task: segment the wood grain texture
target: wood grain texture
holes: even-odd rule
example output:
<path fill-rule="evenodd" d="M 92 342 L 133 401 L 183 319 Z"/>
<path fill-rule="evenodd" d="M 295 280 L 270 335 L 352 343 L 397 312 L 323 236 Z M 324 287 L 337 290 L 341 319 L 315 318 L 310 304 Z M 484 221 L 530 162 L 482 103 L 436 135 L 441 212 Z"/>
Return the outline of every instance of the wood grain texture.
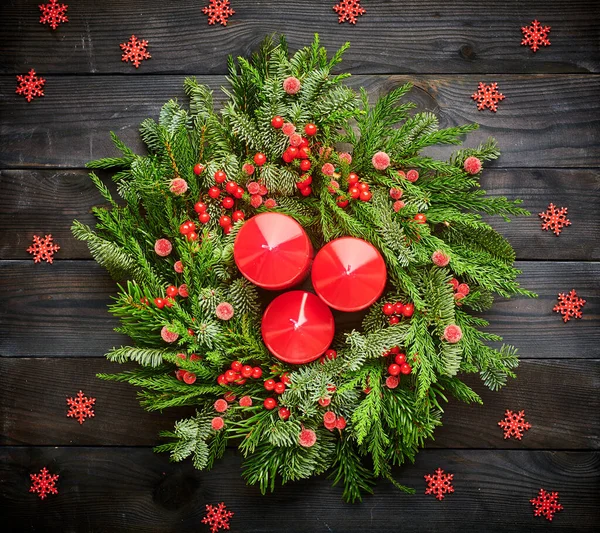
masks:
<path fill-rule="evenodd" d="M 397 75 L 352 76 L 348 83 L 356 88 L 364 86 L 374 98 L 408 81 L 414 82 L 415 88 L 408 96 L 422 109 L 431 110 L 438 115 L 442 127 L 478 121 L 480 129 L 469 136 L 467 145 L 471 146 L 492 136 L 496 137 L 503 152 L 502 158 L 491 167 L 564 168 L 587 168 L 600 166 L 600 77 L 576 75 L 397 76 Z M 116 154 L 107 132 L 114 131 L 129 145 L 139 151 L 143 150 L 138 133 L 138 124 L 148 117 L 157 117 L 160 108 L 168 99 L 177 97 L 185 101 L 182 89 L 183 76 L 146 76 L 47 76 L 45 96 L 30 103 L 14 93 L 15 79 L 11 76 L 0 76 L 0 147 L 0 168 L 82 168 L 89 160 Z M 479 111 L 471 97 L 480 82 L 497 82 L 506 99 L 501 103 L 498 112 Z M 202 76 L 199 80 L 215 90 L 226 83 L 223 76 Z M 428 154 L 444 158 L 450 151 L 449 146 L 428 150 Z M 216 101 L 222 104 L 223 98 L 221 91 L 215 91 Z"/>
<path fill-rule="evenodd" d="M 36 264 L 30 261 L 0 261 L 0 299 L 5 305 L 0 311 L 0 356 L 43 357 L 47 356 L 72 357 L 101 356 L 114 345 L 129 344 L 129 339 L 112 331 L 118 324 L 108 313 L 106 306 L 116 291 L 116 285 L 100 266 L 90 261 L 58 261 L 53 264 Z M 600 286 L 600 263 L 586 262 L 517 262 L 517 267 L 524 271 L 520 279 L 523 286 L 540 294 L 538 299 L 519 298 L 498 301 L 491 311 L 483 315 L 491 321 L 490 331 L 502 335 L 507 343 L 517 345 L 522 358 L 600 358 Z M 583 311 L 583 319 L 563 324 L 561 316 L 552 311 L 558 292 L 567 292 L 574 288 L 587 302 Z M 348 328 L 360 325 L 358 314 L 337 313 L 335 319 Z"/>
<path fill-rule="evenodd" d="M 222 501 L 235 513 L 231 521 L 231 532 L 365 532 L 378 533 L 404 531 L 462 533 L 466 530 L 481 532 L 548 531 L 550 524 L 543 518 L 534 516 L 529 500 L 542 488 L 559 492 L 564 510 L 556 514 L 551 526 L 552 531 L 595 531 L 599 517 L 600 452 L 478 451 L 437 450 L 421 452 L 414 465 L 394 469 L 395 479 L 416 489 L 416 495 L 403 495 L 386 482 L 379 483 L 374 496 L 365 498 L 361 504 L 347 505 L 341 502 L 341 490 L 322 477 L 278 487 L 273 495 L 261 496 L 257 488 L 246 486 L 240 474 L 240 457 L 230 450 L 211 472 L 196 472 L 190 462 L 174 464 L 144 448 L 4 448 L 0 449 L 0 492 L 3 502 L 3 521 L 14 531 L 35 531 L 69 533 L 108 531 L 147 533 L 208 531 L 201 523 L 206 504 L 216 504 Z M 29 474 L 44 467 L 60 475 L 58 482 L 59 493 L 42 501 L 28 492 Z M 439 467 L 454 474 L 454 491 L 441 502 L 426 494 L 423 475 Z"/>
<path fill-rule="evenodd" d="M 600 71 L 598 3 L 593 0 L 537 0 L 489 4 L 474 0 L 447 2 L 443 0 L 363 3 L 367 11 L 355 27 L 339 23 L 332 9 L 333 1 L 301 0 L 283 5 L 277 0 L 260 1 L 236 0 L 232 3 L 236 13 L 230 18 L 226 28 L 210 26 L 201 10 L 207 2 L 188 0 L 167 3 L 142 0 L 106 0 L 100 3 L 89 0 L 81 0 L 68 8 L 69 22 L 55 31 L 36 23 L 40 12 L 26 0 L 2 2 L 0 16 L 4 21 L 0 41 L 3 54 L 0 66 L 0 73 L 19 73 L 33 66 L 43 73 L 108 73 L 131 74 L 137 71 L 129 64 L 122 63 L 119 43 L 126 41 L 132 33 L 148 41 L 152 59 L 144 62 L 138 71 L 144 73 L 181 73 L 224 74 L 227 55 L 246 55 L 255 50 L 265 35 L 277 32 L 286 35 L 292 49 L 307 46 L 314 32 L 319 33 L 325 46 L 332 51 L 349 39 L 353 45 L 346 55 L 348 65 L 357 73 L 415 72 L 448 73 L 504 72 L 508 73 L 547 72 L 596 72 Z M 535 54 L 525 46 L 521 46 L 521 26 L 529 24 L 535 18 L 552 27 L 550 35 L 551 46 Z"/>
<path fill-rule="evenodd" d="M 487 218 L 514 246 L 518 260 L 600 260 L 600 242 L 596 237 L 600 232 L 600 210 L 592 207 L 600 205 L 600 172 L 595 169 L 490 169 L 483 174 L 482 186 L 492 196 L 506 196 L 512 199 L 522 198 L 524 207 L 533 214 L 529 217 L 518 217 L 507 223 L 498 217 Z M 51 233 L 61 247 L 56 260 L 87 259 L 91 257 L 84 243 L 73 238 L 70 229 L 73 218 L 92 226 L 95 222 L 90 208 L 105 203 L 84 170 L 0 170 L 0 259 L 27 259 L 31 257 L 26 251 L 33 234 Z M 551 232 L 540 231 L 541 222 L 537 214 L 545 210 L 550 202 L 568 207 L 571 224 L 558 238 Z M 112 181 L 107 176 L 104 181 L 111 189 Z"/>
<path fill-rule="evenodd" d="M 136 389 L 126 384 L 103 381 L 95 377 L 97 373 L 114 373 L 127 368 L 98 358 L 57 358 L 33 359 L 0 358 L 0 388 L 3 398 L 0 404 L 0 445 L 154 446 L 159 443 L 158 431 L 172 428 L 175 421 L 193 414 L 193 408 L 170 409 L 161 414 L 144 412 L 136 398 Z M 427 442 L 427 448 L 532 449 L 600 449 L 600 417 L 588 415 L 600 411 L 600 398 L 597 393 L 600 382 L 600 360 L 523 360 L 518 370 L 518 377 L 497 393 L 490 392 L 475 375 L 464 378 L 483 398 L 484 405 L 468 405 L 452 400 L 445 409 L 442 428 L 436 429 L 435 440 Z M 496 423 L 504 417 L 505 409 L 525 410 L 527 419 L 533 426 L 520 441 L 514 439 L 504 440 L 502 430 Z M 96 399 L 95 416 L 80 425 L 74 419 L 66 417 L 66 397 L 75 396 L 79 390 Z M 43 399 L 33 410 L 25 398 L 38 398 L 43 390 Z"/>

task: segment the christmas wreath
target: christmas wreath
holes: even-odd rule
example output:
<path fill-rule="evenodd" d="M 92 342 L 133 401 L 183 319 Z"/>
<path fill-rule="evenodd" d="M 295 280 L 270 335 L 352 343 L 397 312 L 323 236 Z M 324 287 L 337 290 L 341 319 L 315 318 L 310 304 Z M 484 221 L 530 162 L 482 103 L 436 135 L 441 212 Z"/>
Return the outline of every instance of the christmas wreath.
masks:
<path fill-rule="evenodd" d="M 456 375 L 478 372 L 486 385 L 495 390 L 503 385 L 519 363 L 513 346 L 492 347 L 487 344 L 502 338 L 480 331 L 488 322 L 471 314 L 491 307 L 494 293 L 503 297 L 530 293 L 518 286 L 512 246 L 483 220 L 480 215 L 527 215 L 517 201 L 485 196 L 477 181 L 484 162 L 500 155 L 492 138 L 476 148 L 454 151 L 446 162 L 419 154 L 423 148 L 438 144 L 457 145 L 477 124 L 440 129 L 434 113 L 410 111 L 416 106 L 400 101 L 412 86 L 399 86 L 371 104 L 365 90 L 355 91 L 342 83 L 350 74 L 331 74 L 348 44 L 329 59 L 316 36 L 313 44 L 289 56 L 285 40 L 268 39 L 250 59 L 229 60 L 227 100 L 220 111 L 215 110 L 211 91 L 191 77 L 184 81 L 189 110 L 172 100 L 163 105 L 158 122 L 147 118 L 139 128 L 149 155 L 137 155 L 113 134 L 114 143 L 122 155 L 91 162 L 89 168 L 113 169 L 119 201 L 93 172 L 90 176 L 110 206 L 93 209 L 99 221 L 94 230 L 76 221 L 72 232 L 87 243 L 94 258 L 121 283 L 111 310 L 135 345 L 111 349 L 108 360 L 140 363 L 124 372 L 99 377 L 140 386 L 141 405 L 150 410 L 193 405 L 197 411 L 161 435 L 169 440 L 156 448 L 178 462 L 191 456 L 197 469 L 210 468 L 233 442 L 243 455 L 243 477 L 264 492 L 282 483 L 328 472 L 336 483 L 342 483 L 346 501 L 357 501 L 380 476 L 394 482 L 391 467 L 411 460 L 440 423 L 447 396 L 481 404 L 479 396 Z"/>

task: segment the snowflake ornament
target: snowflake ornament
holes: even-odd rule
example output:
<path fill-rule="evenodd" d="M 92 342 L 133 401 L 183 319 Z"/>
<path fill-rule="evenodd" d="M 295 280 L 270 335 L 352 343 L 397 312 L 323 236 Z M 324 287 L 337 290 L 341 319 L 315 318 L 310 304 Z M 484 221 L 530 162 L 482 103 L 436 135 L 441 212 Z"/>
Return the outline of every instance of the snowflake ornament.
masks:
<path fill-rule="evenodd" d="M 473 99 L 477 101 L 477 106 L 480 111 L 487 108 L 494 112 L 497 112 L 497 103 L 505 98 L 505 96 L 497 90 L 498 84 L 494 83 L 487 85 L 480 82 L 477 91 L 472 96 Z"/>
<path fill-rule="evenodd" d="M 207 515 L 202 519 L 202 523 L 209 524 L 211 533 L 215 533 L 221 529 L 229 529 L 229 520 L 235 513 L 226 510 L 225 504 L 222 501 L 218 506 L 206 505 Z"/>
<path fill-rule="evenodd" d="M 27 250 L 28 253 L 33 254 L 34 264 L 44 260 L 48 263 L 53 264 L 53 254 L 61 248 L 58 245 L 53 243 L 53 239 L 51 233 L 43 238 L 36 235 L 33 236 L 33 243 Z"/>
<path fill-rule="evenodd" d="M 142 61 L 146 59 L 150 59 L 151 55 L 147 52 L 148 40 L 140 40 L 133 35 L 132 35 L 128 42 L 120 43 L 120 46 L 124 53 L 122 55 L 122 61 L 127 62 L 131 61 L 136 68 L 138 68 Z"/>
<path fill-rule="evenodd" d="M 535 508 L 534 513 L 535 516 L 544 516 L 547 520 L 552 521 L 554 514 L 563 509 L 562 505 L 558 503 L 558 492 L 546 492 L 542 487 L 538 493 L 538 497 L 530 500 L 530 501 Z"/>
<path fill-rule="evenodd" d="M 56 30 L 59 24 L 68 22 L 68 17 L 65 15 L 69 5 L 64 4 L 59 4 L 57 0 L 50 0 L 48 4 L 43 4 L 38 6 L 42 14 L 40 21 L 41 24 L 47 24 L 54 30 Z"/>
<path fill-rule="evenodd" d="M 524 411 L 520 411 L 516 413 L 510 410 L 506 410 L 504 420 L 498 422 L 498 424 L 504 431 L 504 439 L 508 439 L 514 437 L 518 440 L 522 440 L 523 432 L 528 430 L 533 426 L 524 420 Z"/>
<path fill-rule="evenodd" d="M 551 44 L 548 38 L 548 34 L 551 28 L 548 26 L 541 26 L 540 22 L 534 20 L 530 26 L 525 26 L 521 28 L 524 37 L 520 45 L 528 45 L 535 53 L 540 47 L 540 45 L 549 46 Z"/>
<path fill-rule="evenodd" d="M 428 488 L 425 490 L 425 494 L 434 494 L 438 500 L 443 500 L 445 494 L 453 493 L 454 489 L 451 483 L 454 474 L 445 474 L 442 469 L 438 468 L 433 475 L 425 475 L 424 477 L 428 484 Z"/>
<path fill-rule="evenodd" d="M 215 25 L 217 22 L 226 27 L 228 18 L 236 12 L 232 9 L 231 9 L 229 0 L 210 0 L 209 5 L 204 7 L 202 10 L 204 14 L 208 15 L 208 25 Z"/>
<path fill-rule="evenodd" d="M 571 225 L 570 220 L 566 218 L 568 208 L 563 207 L 559 208 L 552 203 L 550 203 L 546 211 L 538 214 L 543 219 L 542 229 L 544 230 L 553 229 L 554 234 L 558 236 L 561 232 L 563 227 Z"/>
<path fill-rule="evenodd" d="M 563 321 L 566 323 L 573 317 L 581 319 L 582 317 L 582 313 L 581 309 L 587 301 L 578 297 L 575 290 L 571 290 L 568 294 L 564 293 L 558 293 L 558 299 L 559 303 L 554 306 L 553 311 L 560 313 L 563 317 Z"/>
<path fill-rule="evenodd" d="M 334 6 L 333 5 L 333 9 L 338 15 L 338 21 L 340 24 L 346 21 L 352 24 L 356 24 L 358 15 L 359 17 L 366 13 L 366 10 L 360 6 L 360 0 L 340 0 L 340 2 Z"/>
<path fill-rule="evenodd" d="M 35 70 L 31 69 L 27 75 L 17 75 L 16 77 L 19 84 L 16 90 L 16 94 L 24 95 L 27 101 L 30 102 L 34 97 L 44 96 L 43 87 L 45 83 L 46 79 L 36 76 Z"/>
<path fill-rule="evenodd" d="M 86 418 L 91 418 L 95 416 L 93 406 L 96 400 L 95 398 L 87 398 L 81 390 L 80 390 L 75 398 L 71 397 L 66 400 L 69 409 L 67 413 L 67 417 L 71 417 L 77 419 L 81 425 L 83 424 Z"/>
<path fill-rule="evenodd" d="M 55 486 L 55 482 L 59 479 L 59 474 L 50 475 L 46 467 L 44 467 L 39 474 L 30 474 L 32 484 L 28 492 L 38 493 L 41 500 L 45 499 L 48 494 L 57 494 L 58 490 Z"/>

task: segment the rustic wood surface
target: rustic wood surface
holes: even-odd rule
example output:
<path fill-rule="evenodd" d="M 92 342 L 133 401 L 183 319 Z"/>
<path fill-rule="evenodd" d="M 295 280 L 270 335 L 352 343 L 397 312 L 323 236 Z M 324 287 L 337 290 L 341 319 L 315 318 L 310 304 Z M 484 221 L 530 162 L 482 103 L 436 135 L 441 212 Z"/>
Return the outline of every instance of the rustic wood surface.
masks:
<path fill-rule="evenodd" d="M 600 4 L 595 0 L 434 1 L 362 1 L 367 12 L 355 26 L 339 25 L 329 1 L 232 0 L 235 13 L 226 28 L 207 25 L 200 1 L 114 0 L 69 2 L 69 22 L 55 31 L 39 24 L 38 1 L 0 1 L 0 426 L 0 510 L 7 531 L 68 532 L 162 532 L 209 531 L 201 522 L 205 504 L 223 501 L 233 510 L 232 532 L 524 531 L 528 530 L 595 531 L 600 523 L 600 242 Z M 497 394 L 486 390 L 474 375 L 466 379 L 483 397 L 484 406 L 448 403 L 443 426 L 414 463 L 394 470 L 395 479 L 417 489 L 416 496 L 403 495 L 386 482 L 359 505 L 342 504 L 339 489 L 323 478 L 290 484 L 265 497 L 240 478 L 240 458 L 232 448 L 211 472 L 196 472 L 190 463 L 173 464 L 151 451 L 161 429 L 167 429 L 188 410 L 148 414 L 139 407 L 133 387 L 96 379 L 96 373 L 120 370 L 101 357 L 107 350 L 128 340 L 112 330 L 117 324 L 105 311 L 116 284 L 91 258 L 84 245 L 72 238 L 69 229 L 73 218 L 92 224 L 91 207 L 101 202 L 84 169 L 86 161 L 115 153 L 107 132 L 114 131 L 128 144 L 142 150 L 137 130 L 140 121 L 156 114 L 168 98 L 184 99 L 181 85 L 185 76 L 194 75 L 214 89 L 220 103 L 227 54 L 248 54 L 268 32 L 285 32 L 293 50 L 308 43 L 314 31 L 331 51 L 349 39 L 352 44 L 342 68 L 353 73 L 349 85 L 366 87 L 372 98 L 408 80 L 416 85 L 410 99 L 439 115 L 442 126 L 479 121 L 480 129 L 467 140 L 471 146 L 493 134 L 498 139 L 503 155 L 486 170 L 481 184 L 490 194 L 522 199 L 531 216 L 492 224 L 514 244 L 523 285 L 539 294 L 539 299 L 500 300 L 486 316 L 493 324 L 488 328 L 519 348 L 522 359 L 517 378 Z M 34 265 L 26 251 L 33 234 L 52 233 L 61 247 L 53 265 Z M 423 475 L 440 467 L 454 474 L 455 493 L 440 502 L 424 494 Z M 564 510 L 551 523 L 534 516 L 529 501 L 542 488 L 559 491 Z M 573 289 L 587 300 L 583 319 L 564 323 L 552 309 L 558 293 Z M 533 426 L 521 441 L 504 440 L 497 424 L 506 409 L 524 410 Z M 133 33 L 149 41 L 152 58 L 137 69 L 120 61 L 119 45 Z M 60 475 L 59 494 L 43 501 L 28 492 L 30 474 L 45 466 Z M 520 44 L 520 28 L 536 18 L 551 27 L 551 46 L 534 53 Z M 506 97 L 496 114 L 478 111 L 471 97 L 479 82 L 497 82 Z M 66 417 L 66 398 L 81 390 L 97 399 L 96 416 L 82 425 Z M 541 230 L 538 214 L 551 202 L 568 207 L 571 224 L 559 237 Z M 32 68 L 47 80 L 44 97 L 29 103 L 15 94 L 16 76 Z"/>

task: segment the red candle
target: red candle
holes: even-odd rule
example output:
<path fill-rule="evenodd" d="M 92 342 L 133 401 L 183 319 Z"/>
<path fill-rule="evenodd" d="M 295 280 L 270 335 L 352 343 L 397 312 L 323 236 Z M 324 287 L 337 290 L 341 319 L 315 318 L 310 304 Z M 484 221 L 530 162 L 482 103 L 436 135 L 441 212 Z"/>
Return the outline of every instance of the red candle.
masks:
<path fill-rule="evenodd" d="M 271 290 L 279 290 L 291 287 L 302 281 L 308 274 L 313 255 L 313 248 L 306 233 L 299 223 L 289 216 L 278 213 L 263 213 L 253 217 L 244 223 L 238 234 L 234 243 L 234 257 L 236 264 L 242 275 L 259 287 Z"/>
<path fill-rule="evenodd" d="M 377 249 L 369 243 L 361 239 L 350 237 L 344 237 L 332 241 L 325 245 L 316 255 L 312 269 L 312 283 L 317 294 L 326 304 L 333 308 L 341 311 L 352 312 L 367 308 L 375 302 L 381 295 L 385 287 L 387 276 L 387 271 L 385 261 Z"/>
<path fill-rule="evenodd" d="M 313 361 L 322 355 L 330 346 L 334 336 L 335 327 L 332 312 L 323 301 L 313 294 L 305 291 L 290 291 L 280 295 L 271 302 L 264 313 L 261 326 L 263 339 L 268 349 L 276 358 L 287 363 L 298 364 L 304 364 Z"/>

